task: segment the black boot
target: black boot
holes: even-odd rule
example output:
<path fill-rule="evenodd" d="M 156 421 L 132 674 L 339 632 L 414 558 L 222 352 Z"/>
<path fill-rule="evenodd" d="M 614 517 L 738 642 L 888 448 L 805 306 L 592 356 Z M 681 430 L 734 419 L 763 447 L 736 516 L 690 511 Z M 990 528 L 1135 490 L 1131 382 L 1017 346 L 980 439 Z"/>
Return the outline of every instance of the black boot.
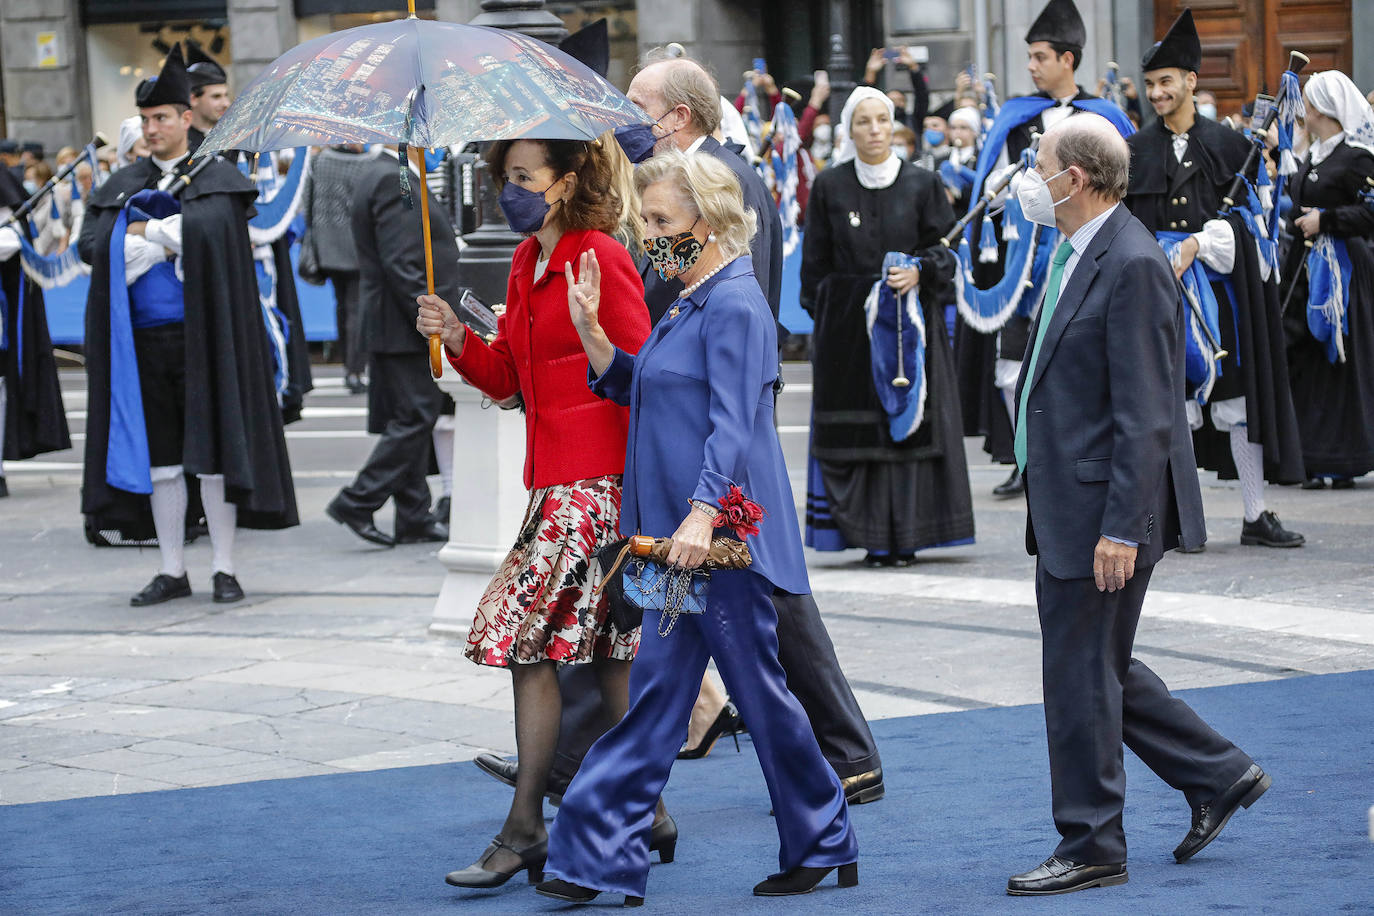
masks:
<path fill-rule="evenodd" d="M 1243 523 L 1241 538 L 1242 545 L 1255 545 L 1282 548 L 1300 547 L 1306 542 L 1303 535 L 1285 529 L 1278 518 L 1272 511 L 1266 510 L 1253 522 L 1247 521 Z"/>
<path fill-rule="evenodd" d="M 799 866 L 786 872 L 772 875 L 753 889 L 754 896 L 779 896 L 798 895 L 810 893 L 835 867 L 813 867 Z M 838 867 L 838 887 L 853 887 L 858 885 L 857 861 Z"/>
<path fill-rule="evenodd" d="M 1025 489 L 1023 478 L 1019 467 L 1013 466 L 1011 473 L 1005 481 L 994 488 L 992 494 L 999 498 L 1009 498 L 1023 494 Z"/>

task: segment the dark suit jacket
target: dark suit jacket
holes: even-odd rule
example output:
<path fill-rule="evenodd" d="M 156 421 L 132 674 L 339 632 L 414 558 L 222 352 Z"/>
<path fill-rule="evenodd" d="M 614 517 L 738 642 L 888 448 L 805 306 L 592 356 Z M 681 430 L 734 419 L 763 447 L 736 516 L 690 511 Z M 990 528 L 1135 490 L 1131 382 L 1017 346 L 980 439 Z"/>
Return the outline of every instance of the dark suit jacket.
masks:
<path fill-rule="evenodd" d="M 361 337 L 370 352 L 379 354 L 426 353 L 427 341 L 416 332 L 417 297 L 427 291 L 418 180 L 412 173 L 410 180 L 414 209 L 407 208 L 400 191 L 398 159 L 383 153 L 367 164 L 358 177 L 351 218 L 359 269 L 359 299 L 362 309 Z M 458 252 L 453 228 L 440 203 L 430 194 L 429 210 L 436 295 L 455 304 L 460 293 L 457 276 Z"/>
<path fill-rule="evenodd" d="M 746 207 L 756 213 L 758 230 L 750 245 L 753 269 L 775 320 L 779 313 L 782 265 L 782 229 L 776 203 L 763 180 L 742 156 L 727 149 L 708 135 L 699 149 L 714 156 L 729 166 L 739 179 Z M 651 323 L 655 325 L 677 299 L 683 285 L 676 279 L 664 283 L 644 258 L 640 265 L 645 288 L 645 300 L 649 309 Z"/>
<path fill-rule="evenodd" d="M 1137 567 L 1149 566 L 1180 542 L 1191 547 L 1205 541 L 1201 496 L 1184 405 L 1184 317 L 1174 275 L 1154 236 L 1122 205 L 1107 219 L 1074 269 L 1050 321 L 1032 377 L 1028 357 L 1017 385 L 1017 402 L 1029 384 L 1027 458 L 1027 548 L 1056 579 L 1090 578 L 1095 545 L 1102 534 L 1138 542 Z M 1039 332 L 1038 316 L 1030 340 Z"/>

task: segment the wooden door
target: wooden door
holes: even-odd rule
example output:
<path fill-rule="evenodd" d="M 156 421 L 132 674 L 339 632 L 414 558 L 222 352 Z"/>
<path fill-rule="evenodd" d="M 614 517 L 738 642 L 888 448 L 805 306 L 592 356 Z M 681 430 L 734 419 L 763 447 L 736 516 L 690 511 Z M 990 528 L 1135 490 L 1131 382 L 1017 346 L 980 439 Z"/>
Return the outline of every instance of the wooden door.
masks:
<path fill-rule="evenodd" d="M 1162 37 L 1182 9 L 1191 6 L 1202 46 L 1203 56 L 1198 88 L 1210 90 L 1217 96 L 1219 116 L 1235 113 L 1259 91 L 1276 92 L 1279 76 L 1287 64 L 1289 50 L 1299 50 L 1312 58 L 1306 73 L 1333 68 L 1349 73 L 1353 65 L 1352 36 L 1352 0 L 1155 0 L 1155 38 Z"/>

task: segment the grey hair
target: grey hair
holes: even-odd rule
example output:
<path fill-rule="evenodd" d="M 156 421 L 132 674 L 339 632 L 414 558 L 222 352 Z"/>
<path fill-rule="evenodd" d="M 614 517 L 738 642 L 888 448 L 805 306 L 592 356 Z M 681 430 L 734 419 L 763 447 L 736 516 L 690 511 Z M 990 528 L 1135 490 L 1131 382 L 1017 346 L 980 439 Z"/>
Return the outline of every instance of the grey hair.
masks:
<path fill-rule="evenodd" d="M 1064 128 L 1056 133 L 1054 153 L 1062 170 L 1075 165 L 1084 171 L 1089 189 L 1113 201 L 1119 201 L 1126 196 L 1128 184 L 1130 157 L 1129 149 L 1123 138 L 1106 120 L 1095 115 L 1085 114 L 1062 122 Z M 1080 118 L 1091 118 L 1108 127 L 1104 131 L 1099 124 L 1086 122 L 1074 124 Z"/>
<path fill-rule="evenodd" d="M 721 121 L 720 94 L 716 82 L 699 62 L 685 57 L 663 60 L 656 64 L 662 71 L 660 94 L 665 106 L 670 110 L 684 104 L 689 110 L 691 123 L 697 132 L 704 135 L 713 135 Z"/>
<path fill-rule="evenodd" d="M 673 183 L 680 194 L 713 231 L 716 244 L 727 262 L 750 252 L 749 244 L 757 230 L 757 217 L 753 210 L 745 206 L 739 182 L 732 170 L 710 153 L 684 153 L 673 150 L 655 156 L 634 169 L 635 187 L 641 197 L 649 186 L 665 181 Z"/>

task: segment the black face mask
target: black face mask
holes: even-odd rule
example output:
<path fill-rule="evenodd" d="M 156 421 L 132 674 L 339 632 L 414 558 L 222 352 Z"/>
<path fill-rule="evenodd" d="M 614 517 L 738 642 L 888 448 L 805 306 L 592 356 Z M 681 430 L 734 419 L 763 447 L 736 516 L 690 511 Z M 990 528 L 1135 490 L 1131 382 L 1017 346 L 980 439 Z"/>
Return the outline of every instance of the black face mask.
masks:
<path fill-rule="evenodd" d="M 693 230 L 699 217 L 688 230 L 673 235 L 650 237 L 643 239 L 643 247 L 652 265 L 662 280 L 668 281 L 688 270 L 698 261 L 704 249 L 704 245 L 695 237 Z"/>

